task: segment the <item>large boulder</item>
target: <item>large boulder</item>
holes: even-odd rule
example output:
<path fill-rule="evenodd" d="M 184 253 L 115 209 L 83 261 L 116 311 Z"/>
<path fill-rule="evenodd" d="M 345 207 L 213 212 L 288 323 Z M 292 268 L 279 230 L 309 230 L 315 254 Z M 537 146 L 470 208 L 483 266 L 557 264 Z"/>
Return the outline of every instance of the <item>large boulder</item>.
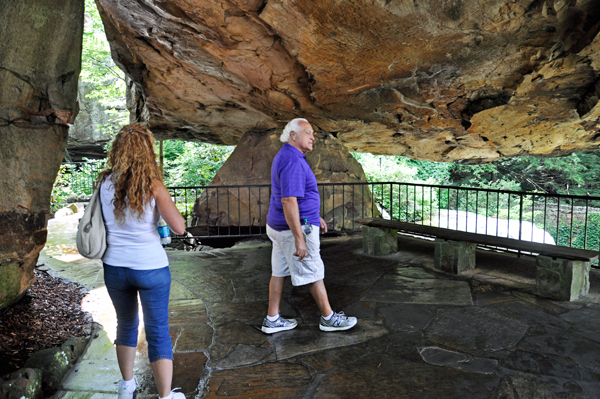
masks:
<path fill-rule="evenodd" d="M 0 99 L 0 164 L 3 168 L 0 181 L 0 309 L 21 298 L 34 281 L 34 270 L 39 252 L 45 244 L 52 186 L 64 155 L 68 129 L 76 114 L 77 79 L 80 71 L 84 4 L 84 0 L 30 0 L 0 2 Z"/>
<path fill-rule="evenodd" d="M 237 147 L 217 173 L 210 186 L 214 188 L 204 190 L 194 204 L 191 224 L 195 235 L 214 234 L 215 228 L 222 227 L 232 234 L 254 232 L 264 232 L 270 199 L 271 167 L 273 159 L 282 146 L 279 137 L 281 130 L 267 132 L 249 131 L 242 137 Z M 353 158 L 340 141 L 330 134 L 322 132 L 316 132 L 314 150 L 307 154 L 307 160 L 322 187 L 320 191 L 322 216 L 330 228 L 338 230 L 357 228 L 352 224 L 354 219 L 373 216 L 373 209 L 378 213 L 372 202 L 369 186 L 360 183 L 366 183 L 366 177 L 360 164 Z M 247 187 L 235 187 L 241 185 Z"/>
<path fill-rule="evenodd" d="M 177 138 L 235 145 L 247 130 L 281 127 L 294 116 L 306 116 L 316 128 L 333 133 L 351 151 L 398 155 L 438 161 L 485 162 L 518 155 L 561 156 L 575 151 L 598 150 L 600 132 L 599 77 L 600 67 L 600 3 L 595 0 L 459 0 L 439 1 L 239 0 L 173 1 L 97 0 L 115 60 L 132 80 L 131 109 L 135 118 L 146 121 L 159 139 Z"/>

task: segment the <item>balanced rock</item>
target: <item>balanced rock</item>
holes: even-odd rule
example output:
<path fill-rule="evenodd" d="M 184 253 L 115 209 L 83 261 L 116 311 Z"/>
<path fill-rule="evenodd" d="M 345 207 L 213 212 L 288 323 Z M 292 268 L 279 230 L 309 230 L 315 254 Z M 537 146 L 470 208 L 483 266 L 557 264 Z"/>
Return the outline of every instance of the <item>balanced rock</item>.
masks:
<path fill-rule="evenodd" d="M 279 137 L 281 131 L 265 132 L 250 131 L 245 134 L 236 148 L 218 172 L 211 183 L 215 188 L 204 190 L 194 205 L 191 225 L 205 229 L 194 229 L 194 234 L 210 234 L 210 226 L 221 227 L 228 230 L 239 228 L 241 232 L 251 232 L 264 231 L 270 201 L 271 165 L 274 157 L 282 146 Z M 330 228 L 338 230 L 354 229 L 353 220 L 363 217 L 372 217 L 374 206 L 362 167 L 333 135 L 318 131 L 315 135 L 314 150 L 305 155 L 321 187 L 320 191 L 322 216 Z M 246 186 L 238 188 L 237 184 Z"/>

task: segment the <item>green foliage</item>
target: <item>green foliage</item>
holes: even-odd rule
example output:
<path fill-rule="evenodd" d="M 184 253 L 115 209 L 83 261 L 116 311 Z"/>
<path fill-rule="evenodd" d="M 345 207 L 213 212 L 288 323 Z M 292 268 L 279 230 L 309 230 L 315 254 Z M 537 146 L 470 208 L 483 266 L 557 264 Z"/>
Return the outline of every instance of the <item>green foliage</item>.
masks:
<path fill-rule="evenodd" d="M 558 229 L 558 238 L 556 232 L 556 226 L 550 232 L 558 246 L 561 245 L 593 250 L 598 250 L 600 247 L 600 214 L 592 214 L 588 216 L 588 221 L 587 225 L 577 220 L 573 221 L 573 224 L 567 223 L 561 223 Z"/>
<path fill-rule="evenodd" d="M 197 186 L 208 185 L 212 180 L 217 172 L 233 151 L 234 147 L 230 146 L 221 146 L 197 142 L 165 141 L 163 145 L 163 149 L 165 180 L 166 186 Z"/>
<path fill-rule="evenodd" d="M 352 153 L 353 156 L 362 166 L 368 181 L 371 182 L 382 182 L 386 181 L 393 182 L 411 182 L 416 181 L 416 176 L 418 172 L 417 168 L 409 165 L 406 158 L 391 156 L 375 155 L 368 153 Z"/>
<path fill-rule="evenodd" d="M 210 184 L 217 172 L 234 150 L 234 146 L 225 146 L 194 142 L 189 142 L 177 140 L 164 140 L 163 145 L 164 175 L 165 186 L 172 187 L 206 186 Z M 172 194 L 177 197 L 176 205 L 181 213 L 186 217 L 191 213 L 195 199 L 203 190 L 173 190 Z"/>
<path fill-rule="evenodd" d="M 491 163 L 480 165 L 467 165 L 452 163 L 449 169 L 450 179 L 452 184 L 464 187 L 468 187 L 503 190 L 521 191 L 521 186 L 520 182 L 513 180 L 514 176 L 508 173 L 502 173 L 499 169 L 497 163 Z"/>
<path fill-rule="evenodd" d="M 600 184 L 597 183 L 600 178 L 600 152 L 578 152 L 565 157 L 553 158 L 542 158 L 530 156 L 509 158 L 482 165 L 468 165 L 457 163 L 443 163 L 424 161 L 417 161 L 402 157 L 380 156 L 362 153 L 354 153 L 353 156 L 361 163 L 369 182 L 389 181 L 402 182 L 419 182 L 433 184 L 501 190 L 542 192 L 554 194 L 587 195 L 600 196 Z"/>
<path fill-rule="evenodd" d="M 417 173 L 416 178 L 429 184 L 434 184 L 445 185 L 449 183 L 450 179 L 450 170 L 452 163 L 424 161 L 417 161 L 409 158 L 405 158 L 407 165 L 417 168 Z"/>
<path fill-rule="evenodd" d="M 385 181 L 436 184 L 447 184 L 450 180 L 450 175 L 449 171 L 452 165 L 451 163 L 424 161 L 417 161 L 409 158 L 398 156 L 375 155 L 367 153 L 351 153 L 356 160 L 361 164 L 369 182 L 380 182 Z"/>
<path fill-rule="evenodd" d="M 101 161 L 84 159 L 87 162 L 74 164 L 65 164 L 61 165 L 59 172 L 54 184 L 51 196 L 51 202 L 55 209 L 63 205 L 67 202 L 72 202 L 81 196 L 91 195 L 93 191 L 93 186 L 99 173 L 103 170 L 106 160 Z"/>
<path fill-rule="evenodd" d="M 221 146 L 202 143 L 171 140 L 163 141 L 164 181 L 166 186 L 198 186 L 209 185 L 217 172 L 232 152 L 234 147 L 228 146 Z M 87 160 L 87 163 L 77 164 L 63 164 L 54 185 L 52 196 L 52 201 L 54 208 L 64 205 L 68 200 L 72 201 L 82 195 L 90 195 L 93 189 L 93 185 L 100 171 L 104 168 L 105 160 L 99 161 Z M 195 198 L 188 198 L 189 202 L 178 200 L 178 205 L 181 212 L 189 214 Z"/>
<path fill-rule="evenodd" d="M 380 182 L 433 183 L 437 183 L 435 176 L 443 176 L 443 167 L 438 167 L 432 163 L 423 163 L 430 171 L 420 172 L 424 180 L 418 178 L 420 171 L 418 167 L 421 163 L 413 161 L 407 158 L 394 156 L 382 156 L 365 153 L 351 153 L 362 166 L 368 181 L 374 183 L 369 186 L 373 198 L 385 212 L 389 213 L 393 219 L 408 221 L 414 221 L 428 219 L 432 209 L 436 207 L 437 199 L 430 188 L 398 184 L 376 184 Z"/>
<path fill-rule="evenodd" d="M 597 182 L 600 176 L 600 152 L 585 153 L 581 152 L 558 158 L 518 157 L 506 159 L 483 165 L 470 165 L 452 164 L 450 171 L 451 180 L 452 184 L 475 187 L 542 192 L 554 194 L 587 195 L 600 196 L 600 186 Z"/>
<path fill-rule="evenodd" d="M 85 97 L 96 100 L 106 109 L 110 122 L 100 127 L 104 133 L 115 133 L 119 127 L 128 122 L 129 114 L 126 108 L 126 86 L 124 73 L 114 63 L 111 56 L 110 48 L 98 10 L 93 0 L 85 0 L 85 14 L 90 17 L 86 26 L 83 37 L 81 81 L 90 87 Z"/>
<path fill-rule="evenodd" d="M 186 141 L 178 140 L 163 140 L 163 159 L 165 163 L 175 161 L 178 157 L 182 156 L 186 150 Z"/>

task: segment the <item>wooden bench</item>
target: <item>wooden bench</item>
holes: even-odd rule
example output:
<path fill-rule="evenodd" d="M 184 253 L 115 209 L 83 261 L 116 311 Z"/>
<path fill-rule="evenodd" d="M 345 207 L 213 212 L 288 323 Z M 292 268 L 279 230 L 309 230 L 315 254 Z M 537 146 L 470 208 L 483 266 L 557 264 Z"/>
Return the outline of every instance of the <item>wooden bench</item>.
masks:
<path fill-rule="evenodd" d="M 363 251 L 373 255 L 386 255 L 397 251 L 397 231 L 435 237 L 434 264 L 436 269 L 456 274 L 475 268 L 475 254 L 477 245 L 517 250 L 537 254 L 536 263 L 536 291 L 537 295 L 559 300 L 571 301 L 588 294 L 589 288 L 589 273 L 592 261 L 597 260 L 600 252 L 550 244 L 546 244 L 460 231 L 437 227 L 383 219 L 367 218 L 354 221 L 362 225 L 363 239 Z"/>

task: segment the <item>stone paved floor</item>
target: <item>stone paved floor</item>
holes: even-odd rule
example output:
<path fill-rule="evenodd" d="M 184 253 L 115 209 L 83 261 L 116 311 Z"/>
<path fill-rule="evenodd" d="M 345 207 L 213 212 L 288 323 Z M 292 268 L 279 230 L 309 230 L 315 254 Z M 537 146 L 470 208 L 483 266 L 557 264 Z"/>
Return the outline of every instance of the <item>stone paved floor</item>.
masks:
<path fill-rule="evenodd" d="M 359 325 L 348 332 L 326 333 L 318 329 L 319 314 L 307 289 L 286 285 L 281 314 L 300 320 L 296 330 L 265 336 L 259 328 L 266 311 L 270 273 L 270 243 L 260 242 L 203 252 L 169 252 L 173 279 L 170 326 L 174 351 L 174 386 L 182 388 L 188 398 L 502 398 L 600 398 L 600 272 L 592 270 L 590 295 L 574 302 L 557 302 L 534 297 L 534 263 L 533 259 L 479 251 L 476 271 L 457 277 L 433 271 L 433 243 L 406 237 L 399 238 L 399 253 L 385 257 L 366 256 L 361 251 L 361 237 L 326 238 L 322 243 L 322 254 L 326 267 L 326 284 L 333 308 L 359 317 Z M 85 285 L 91 291 L 84 305 L 104 327 L 64 383 L 56 398 L 114 398 L 119 377 L 113 344 L 114 314 L 105 290 L 99 262 L 88 262 L 73 251 L 76 216 L 51 221 L 48 245 L 40 259 L 52 272 Z M 144 351 L 143 328 L 135 372 L 143 385 L 138 399 L 157 397 Z"/>

